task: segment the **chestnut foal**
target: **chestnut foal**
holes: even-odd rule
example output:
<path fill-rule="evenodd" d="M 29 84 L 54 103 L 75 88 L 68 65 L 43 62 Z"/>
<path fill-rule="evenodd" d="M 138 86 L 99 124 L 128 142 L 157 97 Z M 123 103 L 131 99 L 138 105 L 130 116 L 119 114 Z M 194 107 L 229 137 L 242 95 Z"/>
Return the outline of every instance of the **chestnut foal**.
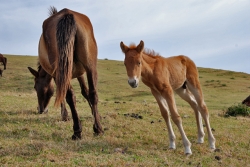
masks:
<path fill-rule="evenodd" d="M 191 148 L 191 144 L 184 131 L 182 124 L 182 120 L 179 114 L 175 103 L 174 92 L 175 92 L 183 99 L 190 104 L 194 111 L 198 129 L 198 143 L 203 143 L 205 134 L 203 129 L 202 118 L 205 122 L 208 134 L 208 140 L 211 149 L 215 149 L 215 139 L 212 133 L 209 120 L 209 114 L 205 103 L 203 97 L 196 66 L 191 59 L 183 55 L 164 58 L 158 55 L 153 51 L 144 51 L 144 43 L 142 40 L 137 46 L 135 45 L 126 46 L 122 41 L 120 44 L 121 49 L 125 56 L 124 63 L 126 67 L 128 78 L 128 82 L 131 87 L 134 88 L 138 87 L 140 77 L 142 82 L 149 87 L 159 106 L 162 115 L 167 125 L 171 150 L 176 148 L 175 141 L 176 138 L 171 125 L 170 116 L 175 124 L 176 124 L 180 132 L 184 146 L 184 151 L 186 155 L 192 154 Z"/>

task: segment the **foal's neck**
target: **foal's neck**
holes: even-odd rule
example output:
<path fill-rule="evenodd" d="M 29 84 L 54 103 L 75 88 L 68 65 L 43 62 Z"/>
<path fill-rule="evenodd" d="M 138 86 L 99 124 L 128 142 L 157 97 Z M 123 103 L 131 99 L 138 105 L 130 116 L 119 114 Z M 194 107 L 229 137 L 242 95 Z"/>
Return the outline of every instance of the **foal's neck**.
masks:
<path fill-rule="evenodd" d="M 156 60 L 154 56 L 150 56 L 144 53 L 142 55 L 142 64 L 141 73 L 142 77 L 145 77 L 147 75 L 153 75 L 153 71 L 155 67 L 155 65 L 154 65 Z"/>

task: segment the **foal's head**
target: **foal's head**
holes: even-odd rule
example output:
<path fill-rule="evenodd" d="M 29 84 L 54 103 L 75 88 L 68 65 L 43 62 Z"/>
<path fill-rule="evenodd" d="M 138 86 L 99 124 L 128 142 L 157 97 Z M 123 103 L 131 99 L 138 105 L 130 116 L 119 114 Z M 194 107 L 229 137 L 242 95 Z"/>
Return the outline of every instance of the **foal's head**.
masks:
<path fill-rule="evenodd" d="M 42 114 L 44 112 L 48 112 L 48 105 L 51 98 L 53 96 L 54 90 L 52 79 L 52 77 L 44 70 L 39 65 L 39 70 L 37 71 L 28 66 L 28 68 L 32 75 L 35 76 L 34 82 L 35 81 L 34 89 L 36 90 L 38 99 L 38 105 L 39 105 L 37 109 L 38 109 L 38 113 Z"/>
<path fill-rule="evenodd" d="M 126 46 L 122 41 L 120 44 L 120 46 L 122 51 L 125 55 L 125 58 L 124 63 L 126 67 L 128 78 L 128 82 L 129 84 L 132 88 L 136 88 L 138 86 L 140 77 L 141 75 L 142 57 L 142 52 L 144 48 L 144 43 L 145 42 L 141 41 L 140 42 L 137 46 L 133 45 L 129 46 L 131 47 Z"/>

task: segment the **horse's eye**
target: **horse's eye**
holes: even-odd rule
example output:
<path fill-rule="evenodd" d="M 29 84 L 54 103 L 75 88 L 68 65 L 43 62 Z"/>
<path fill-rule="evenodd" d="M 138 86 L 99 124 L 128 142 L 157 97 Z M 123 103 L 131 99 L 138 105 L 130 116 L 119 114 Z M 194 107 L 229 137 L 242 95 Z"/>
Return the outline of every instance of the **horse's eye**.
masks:
<path fill-rule="evenodd" d="M 140 63 L 142 62 L 138 62 L 138 65 L 142 64 Z"/>

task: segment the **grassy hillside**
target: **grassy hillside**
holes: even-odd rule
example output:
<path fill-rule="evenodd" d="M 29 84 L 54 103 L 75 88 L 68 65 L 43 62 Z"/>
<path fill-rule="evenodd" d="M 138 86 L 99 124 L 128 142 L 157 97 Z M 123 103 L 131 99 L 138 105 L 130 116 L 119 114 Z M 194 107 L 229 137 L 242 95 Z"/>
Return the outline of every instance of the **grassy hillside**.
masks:
<path fill-rule="evenodd" d="M 138 89 L 132 89 L 127 83 L 127 77 L 124 65 L 122 61 L 98 60 L 98 75 L 99 111 L 102 117 L 102 123 L 106 133 L 102 136 L 94 137 L 92 127 L 93 119 L 87 103 L 81 95 L 77 80 L 71 80 L 76 95 L 78 112 L 83 126 L 83 139 L 75 142 L 70 139 L 73 133 L 72 120 L 62 123 L 60 115 L 60 108 L 53 108 L 54 96 L 51 101 L 48 114 L 37 114 L 37 99 L 32 76 L 27 69 L 28 65 L 36 69 L 37 57 L 4 55 L 8 58 L 7 68 L 0 79 L 0 166 L 150 166 L 196 166 L 200 165 L 205 166 L 246 166 L 250 164 L 250 119 L 246 117 L 232 117 L 226 118 L 222 116 L 224 111 L 229 107 L 240 102 L 250 94 L 250 74 L 213 69 L 199 68 L 201 83 L 206 103 L 210 112 L 210 120 L 216 140 L 217 152 L 210 152 L 206 135 L 204 144 L 196 144 L 197 130 L 193 112 L 186 102 L 176 96 L 178 110 L 183 119 L 183 125 L 186 133 L 192 144 L 193 155 L 185 158 L 181 137 L 175 125 L 173 125 L 177 138 L 176 142 L 177 150 L 169 150 L 166 126 L 155 101 L 148 88 L 141 81 Z M 132 113 L 140 115 L 142 119 L 131 117 Z"/>

